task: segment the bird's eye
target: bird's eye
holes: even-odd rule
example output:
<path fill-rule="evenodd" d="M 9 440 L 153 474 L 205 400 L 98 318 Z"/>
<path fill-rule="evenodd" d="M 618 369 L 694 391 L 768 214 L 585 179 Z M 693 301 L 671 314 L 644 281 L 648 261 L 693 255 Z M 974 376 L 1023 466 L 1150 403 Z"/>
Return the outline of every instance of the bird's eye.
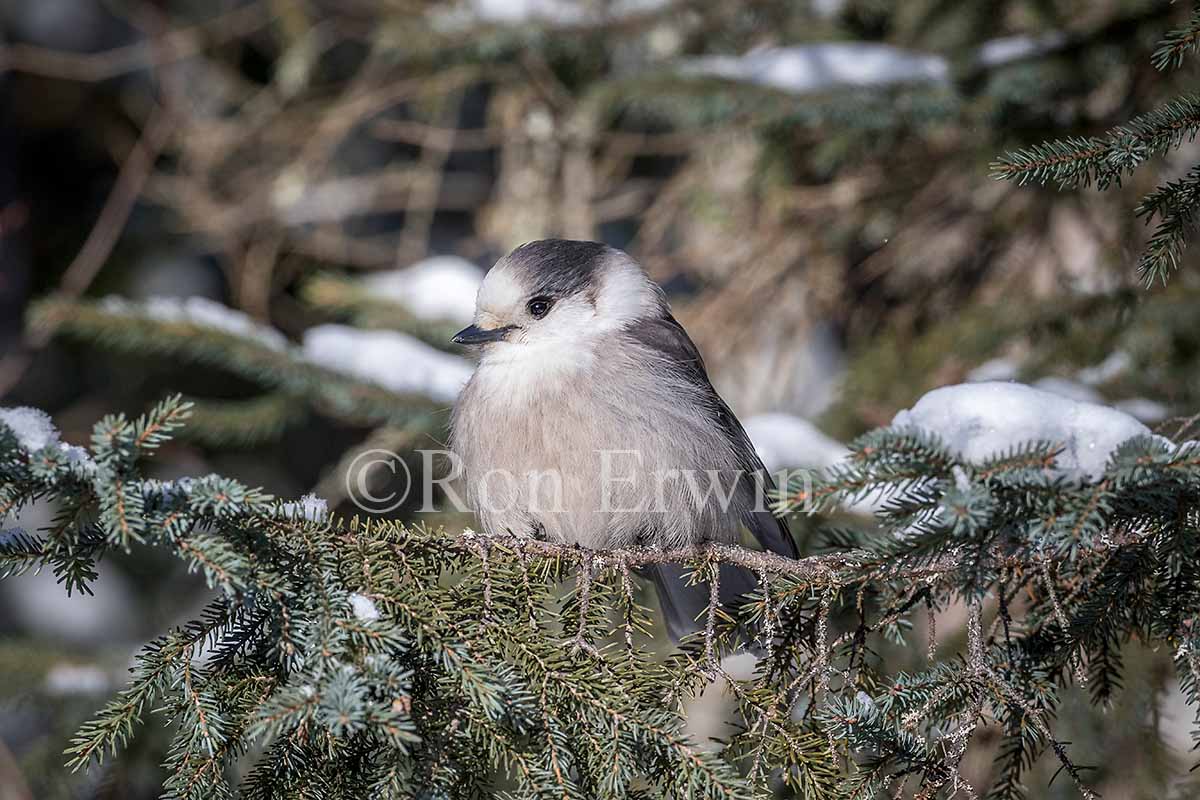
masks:
<path fill-rule="evenodd" d="M 538 297 L 531 300 L 527 307 L 528 313 L 536 319 L 542 319 L 549 311 L 553 302 L 550 298 L 542 297 Z"/>

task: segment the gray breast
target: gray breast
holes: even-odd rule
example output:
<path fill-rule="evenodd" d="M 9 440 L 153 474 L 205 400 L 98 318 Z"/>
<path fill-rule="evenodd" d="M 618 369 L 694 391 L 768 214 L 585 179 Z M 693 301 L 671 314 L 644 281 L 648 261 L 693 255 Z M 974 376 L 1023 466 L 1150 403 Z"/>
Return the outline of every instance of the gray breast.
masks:
<path fill-rule="evenodd" d="M 538 534 L 557 540 L 605 549 L 644 543 L 675 546 L 706 540 L 733 541 L 754 494 L 748 490 L 749 476 L 737 477 L 744 460 L 719 424 L 715 424 L 711 398 L 697 389 L 696 382 L 628 335 L 618 335 L 597 347 L 590 368 L 565 382 L 547 382 L 520 404 L 488 387 L 489 377 L 483 369 L 472 378 L 455 411 L 452 447 L 463 459 L 468 498 L 489 533 Z M 729 495 L 733 480 L 746 481 L 746 487 Z"/>

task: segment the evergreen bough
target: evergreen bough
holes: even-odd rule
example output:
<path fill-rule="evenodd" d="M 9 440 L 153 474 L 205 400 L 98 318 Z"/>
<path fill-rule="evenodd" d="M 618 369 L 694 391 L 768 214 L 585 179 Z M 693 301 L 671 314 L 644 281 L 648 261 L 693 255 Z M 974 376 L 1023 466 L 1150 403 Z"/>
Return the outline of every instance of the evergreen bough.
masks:
<path fill-rule="evenodd" d="M 1055 722 L 1072 692 L 1082 689 L 1103 709 L 1119 695 L 1138 649 L 1169 648 L 1187 702 L 1199 708 L 1197 532 L 1200 448 L 1143 438 L 1125 443 L 1095 480 L 1066 476 L 1054 470 L 1055 443 L 1030 443 L 981 463 L 965 463 L 927 432 L 879 430 L 856 441 L 850 461 L 818 482 L 787 487 L 779 511 L 830 510 L 853 500 L 887 498 L 876 526 L 836 528 L 818 514 L 804 542 L 813 554 L 792 562 L 730 547 L 596 552 L 544 543 L 448 533 L 374 519 L 308 518 L 258 491 L 218 475 L 165 483 L 146 478 L 140 463 L 170 436 L 188 432 L 208 442 L 254 444 L 277 436 L 313 412 L 390 429 L 425 425 L 430 404 L 307 363 L 294 352 L 178 320 L 150 319 L 135 308 L 55 299 L 38 306 L 32 323 L 131 355 L 157 354 L 217 367 L 264 389 L 249 401 L 165 402 L 137 421 L 113 416 L 98 425 L 86 460 L 53 446 L 32 453 L 0 425 L 0 517 L 6 520 L 35 499 L 54 502 L 57 516 L 45 530 L 0 535 L 0 575 L 50 568 L 69 592 L 89 591 L 99 558 L 117 549 L 154 548 L 170 552 L 206 577 L 214 597 L 200 617 L 153 640 L 138 657 L 129 685 L 79 730 L 66 757 L 73 769 L 103 770 L 145 725 L 165 726 L 174 738 L 166 763 L 168 797 L 754 797 L 787 789 L 800 797 L 953 796 L 1023 797 L 1035 762 L 1052 759 L 1086 797 L 1113 767 L 1079 763 Z M 1000 178 L 1075 186 L 1116 186 L 1143 164 L 1193 138 L 1200 123 L 1200 99 L 1187 95 L 1102 136 L 1073 138 L 1011 154 L 995 165 Z M 651 646 L 654 612 L 639 603 L 638 565 L 664 561 L 684 562 L 701 581 L 723 560 L 757 570 L 764 588 L 732 619 L 710 608 L 701 635 L 665 656 Z M 961 104 L 948 89 L 934 86 L 928 102 L 908 105 L 865 92 L 861 102 L 775 103 L 756 124 L 790 126 L 851 117 L 882 126 L 952 118 Z M 1140 264 L 1146 281 L 1164 280 L 1179 260 L 1196 203 L 1200 166 L 1146 196 L 1138 213 L 1160 223 Z M 444 331 L 405 319 L 348 283 L 326 276 L 307 285 L 305 299 L 365 326 L 401 321 L 430 343 L 445 342 Z M 718 677 L 727 683 L 743 723 L 715 753 L 684 734 L 684 704 Z M 966 786 L 959 764 L 985 728 L 1001 735 L 991 786 Z M 697 115 L 696 125 L 738 112 L 716 91 L 709 102 L 664 103 L 660 85 L 646 85 L 657 110 Z M 746 630 L 758 637 L 756 674 L 742 681 L 725 674 L 721 659 Z M 1174 69 L 1197 47 L 1197 13 L 1153 56 L 1156 69 Z M 953 606 L 966 611 L 966 641 L 937 653 L 933 616 Z"/>
<path fill-rule="evenodd" d="M 1100 136 L 1075 136 L 1051 141 L 1008 153 L 993 164 L 993 176 L 1022 183 L 1056 184 L 1059 188 L 1076 188 L 1094 185 L 1103 190 L 1119 184 L 1149 159 L 1162 156 L 1195 139 L 1200 126 L 1200 95 L 1187 94 Z M 1165 183 L 1144 197 L 1135 210 L 1138 217 L 1158 222 L 1137 264 L 1139 275 L 1148 286 L 1158 282 L 1165 284 L 1169 277 L 1179 267 L 1193 223 L 1200 187 L 1200 165 L 1193 166 L 1182 178 Z M 1200 46 L 1200 7 L 1195 8 L 1186 25 L 1167 34 L 1151 58 L 1155 68 L 1161 71 L 1176 69 Z"/>
<path fill-rule="evenodd" d="M 1103 475 L 1092 481 L 1055 472 L 1056 445 L 1037 442 L 979 463 L 964 462 L 927 432 L 881 429 L 855 442 L 851 459 L 815 485 L 790 487 L 780 501 L 784 511 L 886 496 L 877 531 L 821 531 L 827 552 L 793 561 L 732 546 L 600 552 L 536 541 L 447 534 L 388 521 L 305 516 L 256 490 L 217 475 L 167 482 L 145 479 L 139 464 L 185 423 L 189 406 L 173 397 L 136 420 L 112 416 L 96 425 L 88 458 L 66 458 L 57 443 L 32 453 L 0 426 L 0 506 L 7 516 L 36 498 L 56 501 L 60 513 L 47 531 L 7 533 L 0 548 L 3 575 L 51 567 L 70 591 L 87 590 L 97 558 L 117 548 L 163 547 L 205 576 L 214 596 L 201 617 L 153 640 L 138 656 L 129 685 L 79 730 L 67 754 L 72 768 L 98 768 L 149 720 L 173 730 L 165 792 L 169 797 L 637 797 L 746 798 L 764 795 L 781 782 L 805 797 L 870 797 L 905 786 L 929 797 L 984 791 L 966 786 L 958 768 L 971 737 L 984 725 L 1002 730 L 997 777 L 988 797 L 1025 797 L 1021 776 L 1046 751 L 1089 797 L 1088 774 L 1053 731 L 1064 688 L 1085 684 L 1098 704 L 1120 690 L 1124 643 L 1171 648 L 1188 703 L 1197 705 L 1199 638 L 1193 623 L 1200 606 L 1200 446 L 1134 438 L 1115 451 Z M 646 647 L 653 615 L 636 601 L 636 569 L 644 563 L 686 562 L 697 580 L 713 577 L 718 561 L 738 561 L 762 575 L 762 589 L 733 619 L 710 608 L 702 633 L 664 658 Z M 912 641 L 913 621 L 956 602 L 967 610 L 967 641 L 961 655 L 938 661 L 931 641 L 925 670 L 892 670 L 885 655 Z M 683 704 L 719 676 L 727 681 L 744 723 L 719 751 L 699 747 L 684 732 Z M 735 680 L 721 668 L 737 630 L 753 632 L 761 655 L 752 679 Z"/>

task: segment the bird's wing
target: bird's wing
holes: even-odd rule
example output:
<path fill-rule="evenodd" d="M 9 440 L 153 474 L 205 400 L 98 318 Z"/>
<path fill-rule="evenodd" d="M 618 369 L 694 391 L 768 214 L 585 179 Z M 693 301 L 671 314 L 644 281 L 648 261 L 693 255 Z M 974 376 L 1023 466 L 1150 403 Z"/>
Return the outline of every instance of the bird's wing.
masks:
<path fill-rule="evenodd" d="M 640 344 L 654 351 L 679 370 L 681 375 L 700 393 L 705 406 L 713 409 L 715 421 L 726 436 L 738 458 L 739 466 L 749 475 L 760 475 L 767 493 L 773 493 L 775 487 L 770 475 L 761 461 L 741 424 L 711 384 L 701 355 L 684 328 L 667 312 L 663 317 L 639 321 L 628 328 L 628 333 Z M 796 558 L 799 554 L 785 521 L 766 511 L 750 511 L 742 520 L 764 549 L 785 556 Z"/>

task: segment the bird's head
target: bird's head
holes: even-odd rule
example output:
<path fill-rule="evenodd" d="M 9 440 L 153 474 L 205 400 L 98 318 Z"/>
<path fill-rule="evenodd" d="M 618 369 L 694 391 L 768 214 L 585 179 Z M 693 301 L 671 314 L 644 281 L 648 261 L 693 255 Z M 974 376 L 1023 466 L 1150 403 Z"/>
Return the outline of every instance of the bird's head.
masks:
<path fill-rule="evenodd" d="M 635 321 L 663 313 L 666 304 L 661 291 L 628 254 L 597 242 L 549 239 L 526 243 L 505 256 L 488 272 L 478 291 L 474 323 L 454 336 L 454 343 L 489 348 L 494 345 L 510 347 L 541 345 L 583 346 Z"/>

